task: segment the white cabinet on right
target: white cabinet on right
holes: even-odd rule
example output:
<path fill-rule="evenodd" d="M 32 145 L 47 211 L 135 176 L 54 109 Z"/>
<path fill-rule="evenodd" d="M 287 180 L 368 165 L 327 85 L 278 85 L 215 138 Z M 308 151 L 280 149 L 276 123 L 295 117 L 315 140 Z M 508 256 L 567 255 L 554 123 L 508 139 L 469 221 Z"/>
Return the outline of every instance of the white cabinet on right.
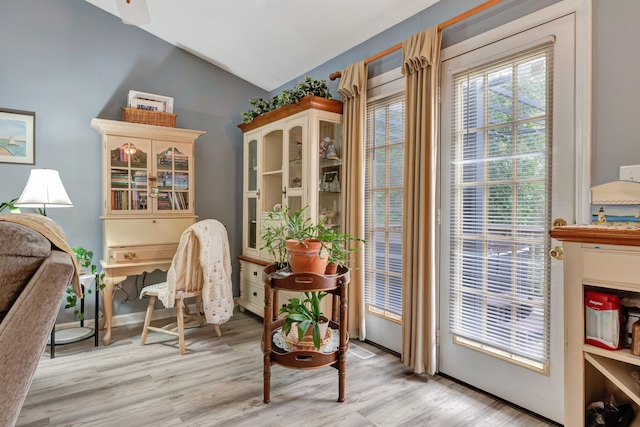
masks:
<path fill-rule="evenodd" d="M 618 405 L 631 404 L 636 415 L 631 425 L 640 427 L 640 393 L 630 372 L 640 370 L 640 357 L 631 354 L 629 349 L 609 350 L 585 343 L 585 292 L 590 290 L 622 296 L 640 291 L 640 227 L 586 226 L 559 226 L 551 230 L 551 237 L 563 242 L 563 255 L 565 266 L 564 300 L 565 310 L 565 423 L 566 427 L 585 426 L 585 409 L 589 403 L 603 400 L 608 390 L 612 391 Z"/>
<path fill-rule="evenodd" d="M 305 214 L 315 223 L 323 216 L 327 216 L 327 223 L 334 227 L 341 227 L 343 206 L 342 194 L 343 186 L 342 168 L 344 157 L 342 138 L 342 102 L 314 96 L 307 96 L 295 104 L 285 106 L 257 117 L 251 122 L 237 125 L 243 132 L 244 168 L 243 187 L 243 253 L 239 258 L 241 262 L 241 292 L 239 303 L 241 309 L 247 309 L 260 316 L 264 314 L 262 295 L 255 287 L 262 287 L 262 277 L 258 274 L 256 278 L 253 272 L 273 262 L 273 257 L 261 248 L 260 231 L 266 222 L 269 211 L 285 206 L 295 211 L 309 205 Z M 287 302 L 281 297 L 282 304 Z"/>

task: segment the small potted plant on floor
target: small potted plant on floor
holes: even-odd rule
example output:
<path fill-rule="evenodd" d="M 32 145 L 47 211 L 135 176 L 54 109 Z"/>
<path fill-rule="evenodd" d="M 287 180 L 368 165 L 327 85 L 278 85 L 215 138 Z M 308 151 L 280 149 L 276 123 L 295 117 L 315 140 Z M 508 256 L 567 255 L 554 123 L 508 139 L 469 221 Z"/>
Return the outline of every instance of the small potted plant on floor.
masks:
<path fill-rule="evenodd" d="M 96 289 L 101 290 L 106 286 L 104 282 L 105 272 L 98 272 L 96 265 L 92 263 L 93 256 L 93 252 L 86 249 L 81 246 L 75 246 L 71 249 L 75 253 L 76 262 L 82 274 L 92 274 L 94 277 Z M 84 320 L 84 314 L 77 309 L 77 296 L 71 283 L 69 284 L 66 290 L 66 300 L 65 309 L 74 309 L 74 313 L 80 320 Z M 91 294 L 92 290 L 88 289 L 86 294 Z"/>
<path fill-rule="evenodd" d="M 283 324 L 283 336 L 291 348 L 291 350 L 302 350 L 309 349 L 309 340 L 311 340 L 315 349 L 320 351 L 327 340 L 327 329 L 330 321 L 324 316 L 321 310 L 321 300 L 328 294 L 323 292 L 304 292 L 304 299 L 293 298 L 285 305 L 280 309 L 279 313 L 286 315 Z M 309 329 L 312 329 L 309 335 Z"/>

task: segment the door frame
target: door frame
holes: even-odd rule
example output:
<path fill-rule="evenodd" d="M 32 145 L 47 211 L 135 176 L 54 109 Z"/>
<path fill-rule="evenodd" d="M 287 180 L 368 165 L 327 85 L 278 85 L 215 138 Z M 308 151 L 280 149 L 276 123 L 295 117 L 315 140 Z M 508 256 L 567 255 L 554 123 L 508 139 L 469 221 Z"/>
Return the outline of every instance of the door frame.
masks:
<path fill-rule="evenodd" d="M 457 44 L 442 50 L 441 61 L 445 61 L 525 31 L 567 15 L 573 15 L 575 32 L 575 55 L 574 120 L 574 161 L 575 167 L 574 174 L 575 190 L 573 216 L 565 219 L 569 222 L 585 223 L 590 220 L 591 131 L 590 127 L 591 117 L 591 0 L 567 0 Z M 442 262 L 439 250 L 436 261 L 437 273 L 436 301 L 440 301 L 440 280 L 445 278 L 440 269 Z M 440 370 L 441 351 L 440 344 L 440 328 L 448 326 L 440 324 L 441 315 L 437 313 L 437 370 Z M 441 201 L 442 165 L 438 164 L 438 199 Z M 443 246 L 438 232 L 438 247 Z M 438 224 L 440 227 L 440 209 L 438 209 Z M 441 133 L 438 140 L 442 146 Z M 443 80 L 442 71 L 439 79 Z M 564 336 L 561 342 L 566 343 Z"/>

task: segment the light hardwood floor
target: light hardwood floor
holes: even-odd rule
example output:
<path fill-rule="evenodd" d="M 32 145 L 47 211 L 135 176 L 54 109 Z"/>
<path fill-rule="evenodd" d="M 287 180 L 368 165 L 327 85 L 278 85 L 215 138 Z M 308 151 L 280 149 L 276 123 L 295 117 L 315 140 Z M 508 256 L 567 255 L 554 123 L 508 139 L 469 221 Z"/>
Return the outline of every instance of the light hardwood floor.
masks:
<path fill-rule="evenodd" d="M 141 326 L 115 328 L 111 345 L 94 348 L 92 340 L 56 347 L 56 359 L 49 359 L 48 348 L 42 356 L 17 426 L 114 426 L 122 427 L 199 426 L 436 426 L 547 426 L 550 425 L 486 396 L 440 376 L 416 375 L 404 367 L 397 356 L 357 340 L 347 356 L 346 402 L 336 403 L 338 391 L 337 370 L 329 367 L 308 371 L 292 370 L 274 365 L 272 369 L 271 403 L 263 404 L 263 359 L 260 347 L 262 322 L 257 316 L 236 311 L 234 317 L 222 327 L 222 337 L 216 337 L 212 326 L 186 330 L 187 354 L 180 356 L 176 339 L 151 332 L 144 348 L 140 346 Z M 365 359 L 357 356 L 359 348 L 371 352 L 375 355 Z"/>

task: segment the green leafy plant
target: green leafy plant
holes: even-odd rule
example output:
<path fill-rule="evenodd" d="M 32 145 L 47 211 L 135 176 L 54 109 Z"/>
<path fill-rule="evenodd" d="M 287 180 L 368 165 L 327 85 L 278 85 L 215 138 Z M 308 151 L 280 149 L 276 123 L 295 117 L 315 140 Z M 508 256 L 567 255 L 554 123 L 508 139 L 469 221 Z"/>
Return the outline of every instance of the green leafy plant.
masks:
<path fill-rule="evenodd" d="M 319 235 L 324 226 L 325 218 L 320 223 L 314 224 L 311 219 L 303 215 L 309 206 L 308 205 L 299 210 L 293 210 L 286 206 L 278 211 L 270 211 L 268 214 L 268 220 L 261 230 L 262 245 L 261 249 L 266 249 L 268 253 L 275 257 L 279 268 L 285 267 L 287 261 L 286 240 L 294 239 L 306 246 L 305 240 L 315 238 Z"/>
<path fill-rule="evenodd" d="M 101 271 L 99 273 L 97 266 L 92 262 L 94 253 L 80 246 L 75 246 L 71 248 L 75 255 L 77 265 L 80 269 L 88 272 L 94 276 L 96 289 L 101 290 L 107 285 L 104 283 L 105 273 Z M 78 297 L 75 293 L 72 284 L 68 284 L 66 291 L 66 300 L 65 309 L 74 309 L 74 313 L 80 320 L 84 320 L 84 314 L 77 309 L 77 301 Z M 87 295 L 92 293 L 91 289 L 86 289 Z"/>
<path fill-rule="evenodd" d="M 312 335 L 314 346 L 318 349 L 320 349 L 322 337 L 320 330 L 320 324 L 328 321 L 324 316 L 321 310 L 321 300 L 328 294 L 324 292 L 304 292 L 304 300 L 293 298 L 279 310 L 279 314 L 286 314 L 283 324 L 283 331 L 287 336 L 294 324 L 297 324 L 298 338 L 300 341 L 304 336 L 310 327 L 312 327 Z"/>
<path fill-rule="evenodd" d="M 318 232 L 317 237 L 321 242 L 323 246 L 328 252 L 328 262 L 331 263 L 346 267 L 350 261 L 350 254 L 360 249 L 357 247 L 347 247 L 350 241 L 366 243 L 363 239 L 351 236 L 350 234 L 340 232 L 339 230 L 332 227 L 323 227 Z"/>
<path fill-rule="evenodd" d="M 298 102 L 304 97 L 308 95 L 312 95 L 322 97 L 328 99 L 332 99 L 332 95 L 329 91 L 326 80 L 316 80 L 306 75 L 304 80 L 297 83 L 293 89 L 285 89 L 279 94 L 270 100 L 265 100 L 261 98 L 250 99 L 250 103 L 253 108 L 240 114 L 244 123 L 250 123 L 256 117 L 265 113 L 290 104 L 294 104 Z"/>
<path fill-rule="evenodd" d="M 14 213 L 19 213 L 21 209 L 17 207 L 13 204 L 19 199 L 17 197 L 7 202 L 2 202 L 0 205 L 0 212 L 1 212 L 5 209 L 9 209 L 9 212 Z"/>

